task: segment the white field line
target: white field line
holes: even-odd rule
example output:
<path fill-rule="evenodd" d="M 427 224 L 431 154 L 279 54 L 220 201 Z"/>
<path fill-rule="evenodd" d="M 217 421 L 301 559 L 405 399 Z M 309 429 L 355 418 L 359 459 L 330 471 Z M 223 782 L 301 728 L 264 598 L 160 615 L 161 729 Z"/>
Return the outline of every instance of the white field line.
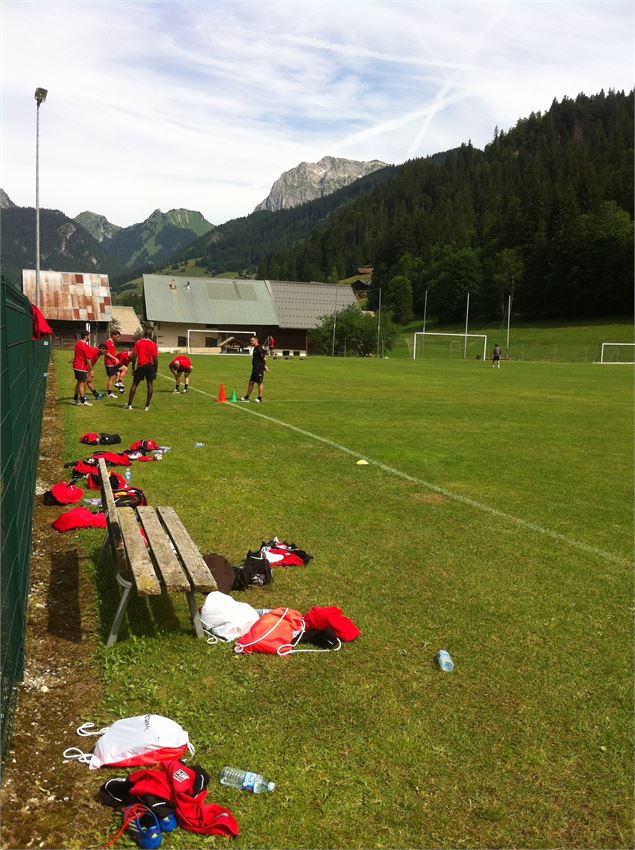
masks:
<path fill-rule="evenodd" d="M 458 503 L 466 505 L 482 513 L 486 513 L 516 526 L 539 534 L 582 552 L 622 566 L 631 566 L 630 562 L 614 554 L 582 542 L 536 523 L 531 522 L 465 496 L 446 489 L 376 460 L 331 440 L 265 414 L 245 404 L 237 403 L 228 406 L 256 416 L 309 438 L 318 441 L 358 459 L 363 459 L 369 464 L 399 478 L 421 486 Z M 195 391 L 208 397 L 214 399 L 213 395 L 195 387 L 190 387 L 190 391 Z M 167 380 L 174 380 L 165 375 L 159 375 Z"/>

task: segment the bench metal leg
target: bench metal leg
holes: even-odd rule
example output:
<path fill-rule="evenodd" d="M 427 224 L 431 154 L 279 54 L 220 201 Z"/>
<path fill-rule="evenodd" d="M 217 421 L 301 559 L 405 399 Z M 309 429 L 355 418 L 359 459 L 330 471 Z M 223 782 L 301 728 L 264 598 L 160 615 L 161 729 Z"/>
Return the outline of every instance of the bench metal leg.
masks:
<path fill-rule="evenodd" d="M 117 574 L 116 579 L 122 588 L 122 592 L 119 604 L 115 615 L 107 642 L 107 648 L 115 644 L 117 640 L 119 631 L 129 600 L 132 584 Z"/>
<path fill-rule="evenodd" d="M 102 566 L 106 558 L 109 546 L 110 538 L 109 532 L 107 531 L 98 557 L 97 566 L 100 567 Z"/>
<path fill-rule="evenodd" d="M 194 591 L 188 591 L 186 594 L 190 610 L 191 617 L 195 632 L 198 638 L 204 639 L 205 637 L 200 620 L 199 610 L 197 605 L 196 596 Z"/>

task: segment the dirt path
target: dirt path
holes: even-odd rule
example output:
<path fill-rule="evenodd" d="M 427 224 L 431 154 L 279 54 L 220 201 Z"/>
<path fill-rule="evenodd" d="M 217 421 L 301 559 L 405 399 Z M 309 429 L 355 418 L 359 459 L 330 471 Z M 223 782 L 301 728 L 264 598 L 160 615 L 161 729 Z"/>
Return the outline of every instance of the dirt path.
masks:
<path fill-rule="evenodd" d="M 87 768 L 76 762 L 63 763 L 62 750 L 81 741 L 74 732 L 78 723 L 96 716 L 101 697 L 95 661 L 95 618 L 94 585 L 85 568 L 80 535 L 59 534 L 49 525 L 63 509 L 42 506 L 41 495 L 57 481 L 67 480 L 68 471 L 63 468 L 62 410 L 59 404 L 55 371 L 51 363 L 40 447 L 28 610 L 25 677 L 18 701 L 10 749 L 7 754 L 3 786 L 0 798 L 2 809 L 0 839 L 2 848 L 74 848 L 95 846 L 98 832 L 106 820 L 104 807 L 93 799 L 93 783 L 87 783 Z"/>

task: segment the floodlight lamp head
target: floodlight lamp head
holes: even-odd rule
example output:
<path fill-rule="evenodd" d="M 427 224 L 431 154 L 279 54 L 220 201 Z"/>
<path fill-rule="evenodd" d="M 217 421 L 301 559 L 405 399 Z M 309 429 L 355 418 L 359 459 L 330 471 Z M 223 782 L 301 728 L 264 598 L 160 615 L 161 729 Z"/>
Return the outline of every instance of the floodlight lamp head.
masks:
<path fill-rule="evenodd" d="M 35 89 L 35 98 L 37 102 L 38 106 L 45 101 L 49 90 L 39 87 Z"/>

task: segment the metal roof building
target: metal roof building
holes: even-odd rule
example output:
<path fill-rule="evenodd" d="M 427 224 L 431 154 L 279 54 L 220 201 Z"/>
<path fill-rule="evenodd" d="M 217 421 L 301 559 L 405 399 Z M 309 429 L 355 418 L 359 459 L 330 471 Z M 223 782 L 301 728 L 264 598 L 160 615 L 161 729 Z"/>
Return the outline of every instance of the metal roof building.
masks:
<path fill-rule="evenodd" d="M 357 303 L 356 299 L 350 287 L 335 284 L 315 282 L 267 281 L 275 307 L 278 319 L 277 323 L 280 328 L 311 329 L 317 327 L 323 317 Z"/>
<path fill-rule="evenodd" d="M 317 326 L 323 317 L 358 303 L 351 287 L 328 283 L 191 277 L 146 274 L 143 278 L 146 318 L 155 324 L 159 347 L 165 350 L 194 350 L 192 340 L 197 337 L 196 350 L 218 349 L 227 335 L 256 333 L 262 341 L 268 336 L 275 336 L 276 350 L 285 355 L 305 355 L 307 348 L 307 332 Z"/>
<path fill-rule="evenodd" d="M 40 271 L 40 308 L 46 319 L 50 321 L 108 323 L 112 319 L 111 295 L 108 276 L 95 273 L 87 273 Z M 36 274 L 35 270 L 22 270 L 23 293 L 35 304 Z"/>

